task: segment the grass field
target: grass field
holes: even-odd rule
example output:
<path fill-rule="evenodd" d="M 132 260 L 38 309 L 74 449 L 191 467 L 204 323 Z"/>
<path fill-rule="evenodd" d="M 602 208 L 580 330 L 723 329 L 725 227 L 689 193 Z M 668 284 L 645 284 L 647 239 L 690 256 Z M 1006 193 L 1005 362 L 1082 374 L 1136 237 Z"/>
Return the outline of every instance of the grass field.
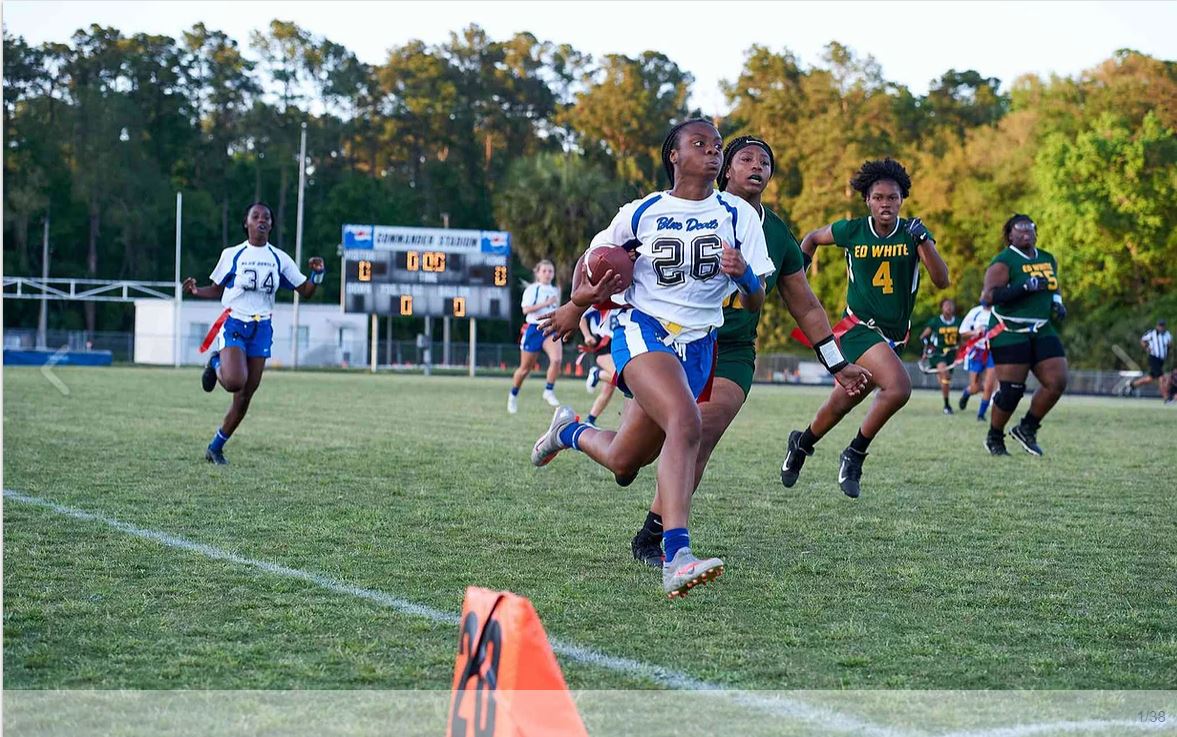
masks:
<path fill-rule="evenodd" d="M 201 455 L 228 402 L 225 393 L 202 394 L 196 370 L 57 369 L 71 393 L 62 396 L 35 368 L 4 370 L 4 488 L 60 507 L 9 496 L 4 503 L 4 677 L 7 688 L 262 689 L 449 688 L 457 628 L 316 584 L 127 533 L 110 519 L 455 614 L 467 584 L 510 590 L 530 598 L 553 638 L 726 686 L 749 689 L 1164 689 L 1177 681 L 1177 554 L 1173 410 L 1154 402 L 1066 397 L 1039 432 L 1048 456 L 990 459 L 981 448 L 983 430 L 970 413 L 941 417 L 938 396 L 920 392 L 875 442 L 865 470 L 863 498 L 849 501 L 835 487 L 836 457 L 856 428 L 861 409 L 821 444 L 795 489 L 781 487 L 778 470 L 788 429 L 802 427 L 825 396 L 819 389 L 760 386 L 719 447 L 696 499 L 691 531 L 699 552 L 725 558 L 728 572 L 677 604 L 664 600 L 658 574 L 630 559 L 628 544 L 654 489 L 652 468 L 627 490 L 585 457 L 569 452 L 539 471 L 528 464 L 529 447 L 551 418 L 536 377 L 525 386 L 518 416 L 505 414 L 506 380 L 274 372 L 267 376 L 246 421 L 225 450 L 233 465 L 211 468 Z M 647 673 L 560 658 L 569 685 L 579 689 L 658 688 Z M 579 382 L 564 382 L 557 392 L 585 412 L 588 398 Z M 108 521 L 70 516 L 63 508 L 100 515 Z"/>

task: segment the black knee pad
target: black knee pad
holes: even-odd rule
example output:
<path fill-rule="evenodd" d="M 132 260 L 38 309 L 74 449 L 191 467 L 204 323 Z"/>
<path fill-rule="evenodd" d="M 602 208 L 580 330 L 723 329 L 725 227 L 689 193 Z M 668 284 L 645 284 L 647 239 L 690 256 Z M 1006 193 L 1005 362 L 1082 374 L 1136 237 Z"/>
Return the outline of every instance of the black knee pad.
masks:
<path fill-rule="evenodd" d="M 1017 382 L 1000 381 L 998 391 L 993 398 L 993 404 L 1006 412 L 1012 413 L 1016 408 L 1025 391 L 1025 383 Z"/>

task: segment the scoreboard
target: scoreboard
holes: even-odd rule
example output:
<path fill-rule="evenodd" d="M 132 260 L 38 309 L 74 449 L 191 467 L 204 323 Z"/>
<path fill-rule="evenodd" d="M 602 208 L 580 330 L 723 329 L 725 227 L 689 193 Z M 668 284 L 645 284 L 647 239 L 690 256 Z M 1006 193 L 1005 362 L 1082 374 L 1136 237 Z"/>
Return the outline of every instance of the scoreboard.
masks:
<path fill-rule="evenodd" d="M 343 307 L 345 312 L 400 316 L 429 317 L 444 316 L 501 319 L 510 318 L 510 234 L 502 231 L 461 230 L 349 224 L 343 226 Z"/>

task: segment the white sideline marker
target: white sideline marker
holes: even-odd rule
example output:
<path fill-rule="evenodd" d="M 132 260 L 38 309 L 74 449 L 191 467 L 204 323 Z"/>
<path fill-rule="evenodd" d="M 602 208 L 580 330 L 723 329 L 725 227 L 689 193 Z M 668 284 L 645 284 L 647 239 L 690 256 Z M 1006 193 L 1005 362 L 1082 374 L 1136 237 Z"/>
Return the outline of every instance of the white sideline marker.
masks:
<path fill-rule="evenodd" d="M 627 658 L 614 656 L 583 646 L 549 637 L 553 650 L 570 660 L 645 679 L 670 689 L 711 693 L 766 713 L 819 725 L 828 731 L 875 737 L 933 737 L 927 732 L 906 732 L 864 721 L 849 715 L 787 698 L 770 698 L 751 691 L 739 691 L 697 679 L 686 674 Z M 457 625 L 461 619 L 458 614 L 446 612 L 377 590 L 352 585 L 327 576 L 243 556 L 225 550 L 160 531 L 143 528 L 103 515 L 61 505 L 46 499 L 4 488 L 4 500 L 37 506 L 74 519 L 102 524 L 132 536 L 158 543 L 167 547 L 309 583 L 332 592 L 368 601 L 408 615 L 424 618 L 439 624 Z M 1133 728 L 1137 731 L 1159 731 L 1177 724 L 1152 724 L 1133 721 L 1086 721 L 1032 724 L 945 733 L 939 737 L 1022 737 L 1114 728 Z"/>

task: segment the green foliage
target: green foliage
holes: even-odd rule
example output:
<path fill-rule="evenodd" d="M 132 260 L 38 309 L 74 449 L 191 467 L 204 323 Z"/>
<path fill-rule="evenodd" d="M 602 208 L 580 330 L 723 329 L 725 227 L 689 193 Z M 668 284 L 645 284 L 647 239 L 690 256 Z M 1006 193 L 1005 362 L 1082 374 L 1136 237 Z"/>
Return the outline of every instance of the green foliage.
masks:
<path fill-rule="evenodd" d="M 573 265 L 592 237 L 609 223 L 624 198 L 623 185 L 610 179 L 605 171 L 583 158 L 569 154 L 540 154 L 517 160 L 510 168 L 505 185 L 497 198 L 496 217 L 501 226 L 512 233 L 514 250 L 524 265 L 531 266 L 543 258 L 551 259 L 557 267 L 557 282 L 570 284 Z"/>

